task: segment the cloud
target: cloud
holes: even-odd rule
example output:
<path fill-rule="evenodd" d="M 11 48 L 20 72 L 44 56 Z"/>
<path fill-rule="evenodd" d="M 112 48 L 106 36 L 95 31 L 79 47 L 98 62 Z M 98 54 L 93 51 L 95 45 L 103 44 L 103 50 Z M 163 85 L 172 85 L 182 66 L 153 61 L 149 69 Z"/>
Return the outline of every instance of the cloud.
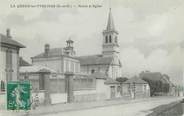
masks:
<path fill-rule="evenodd" d="M 60 21 L 61 19 L 62 21 L 62 15 L 75 15 L 79 13 L 78 10 L 79 9 L 73 8 L 69 9 L 55 9 L 49 10 L 47 9 L 42 11 L 39 16 L 34 18 L 31 20 L 29 21 L 34 22 L 42 22 L 40 21 L 49 22 L 54 22 L 56 23 Z"/>
<path fill-rule="evenodd" d="M 182 52 L 180 48 L 179 47 L 175 49 L 171 52 L 170 53 L 167 51 L 163 49 L 159 48 L 160 49 L 155 49 L 150 53 L 148 57 L 145 57 L 143 53 L 142 53 L 137 49 L 133 47 L 129 47 L 124 49 L 121 51 L 121 58 L 123 65 L 123 73 L 124 75 L 129 77 L 129 78 L 135 75 L 137 75 L 142 71 L 146 71 L 146 70 L 154 72 L 160 72 L 164 74 L 168 74 L 171 78 L 172 81 L 176 83 L 180 83 L 181 84 L 180 82 L 182 74 L 181 57 Z"/>
<path fill-rule="evenodd" d="M 15 14 L 10 14 L 8 15 L 3 19 L 2 20 L 3 23 L 6 23 L 4 24 L 10 26 L 17 25 L 26 25 L 27 22 L 26 21 L 23 15 Z"/>
<path fill-rule="evenodd" d="M 173 0 L 175 1 L 171 0 L 138 0 L 140 1 L 136 0 L 117 0 L 112 2 L 111 1 L 111 6 L 118 7 L 122 7 L 131 8 L 134 13 L 136 17 L 136 20 L 143 20 L 147 16 L 151 14 L 163 14 L 170 11 L 172 9 L 176 9 L 178 7 L 183 5 L 183 0 Z"/>
<path fill-rule="evenodd" d="M 123 69 L 124 75 L 126 75 L 130 78 L 132 76 L 136 75 L 143 70 L 146 70 L 146 61 L 144 55 L 145 54 L 142 54 L 139 50 L 134 47 L 130 47 L 123 49 L 121 52 L 121 60 L 123 65 Z"/>

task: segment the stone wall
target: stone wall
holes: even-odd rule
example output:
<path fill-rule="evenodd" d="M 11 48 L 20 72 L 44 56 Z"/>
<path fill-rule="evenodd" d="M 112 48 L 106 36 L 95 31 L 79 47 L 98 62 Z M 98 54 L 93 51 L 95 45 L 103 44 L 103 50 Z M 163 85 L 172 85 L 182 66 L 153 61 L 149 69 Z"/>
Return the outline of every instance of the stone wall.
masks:
<path fill-rule="evenodd" d="M 74 78 L 74 90 L 77 90 L 75 91 L 80 90 L 93 89 L 95 89 L 95 79 L 91 78 Z"/>
<path fill-rule="evenodd" d="M 133 85 L 126 84 L 122 84 L 122 95 L 123 97 L 138 98 L 150 97 L 150 90 L 148 86 L 150 85 L 147 84 L 135 84 L 135 88 L 134 89 Z"/>
<path fill-rule="evenodd" d="M 50 88 L 49 86 L 50 93 L 65 93 L 66 92 L 65 87 L 65 79 L 61 78 L 57 78 L 59 79 L 56 78 L 54 79 L 50 79 Z"/>
<path fill-rule="evenodd" d="M 90 90 L 82 90 L 74 91 L 74 102 L 82 102 L 91 101 L 95 101 L 96 99 L 97 93 L 96 95 L 96 90 L 94 89 Z"/>

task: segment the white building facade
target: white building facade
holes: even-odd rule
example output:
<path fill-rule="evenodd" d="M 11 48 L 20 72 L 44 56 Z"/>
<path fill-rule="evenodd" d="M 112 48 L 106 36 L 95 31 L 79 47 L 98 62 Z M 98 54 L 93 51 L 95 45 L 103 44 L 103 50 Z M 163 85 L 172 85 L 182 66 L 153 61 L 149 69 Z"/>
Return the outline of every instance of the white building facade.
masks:
<path fill-rule="evenodd" d="M 1 59 L 0 66 L 0 78 L 1 84 L 0 82 L 1 87 L 0 91 L 5 91 L 6 87 L 5 89 L 6 82 L 10 81 L 14 81 L 18 79 L 19 71 L 19 52 L 20 48 L 24 48 L 24 46 L 16 41 L 12 39 L 11 34 L 10 36 L 10 31 L 11 30 L 7 29 L 7 33 L 6 35 L 0 34 L 0 61 Z"/>

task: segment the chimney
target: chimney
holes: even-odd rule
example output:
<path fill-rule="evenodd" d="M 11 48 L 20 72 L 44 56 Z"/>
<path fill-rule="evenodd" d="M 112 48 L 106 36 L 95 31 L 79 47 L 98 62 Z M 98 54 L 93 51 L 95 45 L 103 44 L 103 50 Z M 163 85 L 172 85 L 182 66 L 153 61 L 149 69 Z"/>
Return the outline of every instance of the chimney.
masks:
<path fill-rule="evenodd" d="M 48 53 L 50 49 L 50 45 L 49 44 L 45 44 L 45 51 L 44 51 L 46 56 L 48 56 Z"/>
<path fill-rule="evenodd" d="M 6 31 L 6 36 L 9 38 L 11 38 L 11 35 L 9 27 Z"/>

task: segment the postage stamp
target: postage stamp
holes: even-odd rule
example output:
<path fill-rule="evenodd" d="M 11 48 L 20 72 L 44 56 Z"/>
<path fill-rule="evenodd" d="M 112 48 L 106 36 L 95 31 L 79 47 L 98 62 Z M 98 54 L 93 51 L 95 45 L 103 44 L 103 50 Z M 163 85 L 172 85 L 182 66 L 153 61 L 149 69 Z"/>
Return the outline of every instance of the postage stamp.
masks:
<path fill-rule="evenodd" d="M 28 81 L 21 82 L 19 81 L 10 81 L 12 82 L 8 82 L 7 87 L 7 109 L 10 110 L 30 110 L 31 103 L 30 102 L 30 82 Z"/>

